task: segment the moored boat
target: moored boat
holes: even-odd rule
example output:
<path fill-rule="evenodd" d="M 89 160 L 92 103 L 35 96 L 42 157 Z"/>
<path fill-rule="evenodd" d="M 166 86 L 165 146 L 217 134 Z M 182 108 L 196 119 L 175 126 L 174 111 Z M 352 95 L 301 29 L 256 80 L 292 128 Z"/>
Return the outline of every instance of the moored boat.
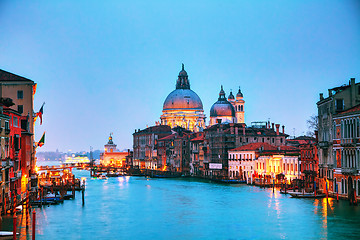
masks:
<path fill-rule="evenodd" d="M 316 196 L 313 192 L 311 193 L 296 192 L 290 191 L 291 192 L 287 192 L 292 196 L 290 197 L 297 198 L 323 198 L 327 195 L 323 194 L 316 194 Z"/>

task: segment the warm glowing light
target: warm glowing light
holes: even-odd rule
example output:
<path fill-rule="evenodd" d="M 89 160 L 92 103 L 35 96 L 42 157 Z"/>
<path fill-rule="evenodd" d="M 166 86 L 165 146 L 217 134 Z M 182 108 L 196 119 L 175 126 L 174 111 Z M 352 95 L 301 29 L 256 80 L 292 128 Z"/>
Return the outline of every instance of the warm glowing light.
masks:
<path fill-rule="evenodd" d="M 39 170 L 39 167 L 37 165 L 35 168 L 35 169 L 36 174 Z"/>

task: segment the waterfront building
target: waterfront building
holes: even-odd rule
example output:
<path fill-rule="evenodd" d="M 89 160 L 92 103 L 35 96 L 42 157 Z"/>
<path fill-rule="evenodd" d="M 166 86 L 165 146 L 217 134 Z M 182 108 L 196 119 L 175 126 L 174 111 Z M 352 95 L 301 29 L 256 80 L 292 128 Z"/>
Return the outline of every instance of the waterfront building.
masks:
<path fill-rule="evenodd" d="M 193 137 L 190 141 L 190 173 L 191 175 L 202 176 L 202 172 L 204 168 L 204 156 L 206 152 L 206 150 L 203 145 L 205 137 L 204 138 L 205 133 L 203 132 L 198 132 L 200 133 L 196 133 L 191 137 Z"/>
<path fill-rule="evenodd" d="M 318 162 L 318 156 L 317 139 L 308 137 L 307 140 L 300 140 L 301 144 L 298 145 L 299 149 L 300 149 L 301 173 L 301 177 L 304 182 L 305 186 L 305 188 L 310 189 L 314 189 L 315 185 L 315 181 L 317 186 L 319 186 L 318 177 L 317 179 L 319 169 Z M 315 134 L 317 137 L 317 132 Z"/>
<path fill-rule="evenodd" d="M 113 141 L 112 135 L 111 133 L 108 139 L 108 143 L 104 145 L 104 152 L 100 154 L 100 165 L 104 166 L 109 167 L 123 168 L 126 167 L 126 157 L 130 154 L 127 150 L 126 152 L 121 152 L 117 150 L 117 146 Z"/>
<path fill-rule="evenodd" d="M 184 174 L 190 174 L 190 141 L 192 132 L 181 127 L 176 127 L 172 129 L 172 134 L 162 138 L 158 139 L 156 147 L 157 151 L 158 167 L 159 169 L 171 171 L 176 172 L 181 172 Z"/>
<path fill-rule="evenodd" d="M 228 150 L 252 143 L 268 143 L 275 146 L 281 146 L 285 144 L 285 141 L 288 135 L 284 133 L 284 126 L 283 128 L 283 132 L 279 132 L 280 124 L 272 124 L 272 128 L 268 123 L 260 124 L 257 122 L 250 127 L 246 127 L 246 125 L 242 123 L 218 124 L 213 125 L 204 130 L 205 134 L 205 138 L 208 142 L 209 164 L 205 164 L 205 171 L 204 169 L 205 176 L 228 176 Z M 274 128 L 276 125 L 276 131 Z"/>
<path fill-rule="evenodd" d="M 21 147 L 20 143 L 21 135 L 22 130 L 20 125 L 21 119 L 20 113 L 10 108 L 3 108 L 3 112 L 10 117 L 9 122 L 10 129 L 9 138 L 9 158 L 8 160 L 10 164 L 9 172 L 10 182 L 9 180 L 10 186 L 10 203 L 15 207 L 19 201 L 20 202 L 25 199 L 21 199 L 21 178 L 22 174 L 21 165 Z M 25 190 L 26 192 L 26 186 L 24 186 Z M 25 171 L 24 174 L 28 174 Z"/>
<path fill-rule="evenodd" d="M 157 169 L 157 149 L 155 148 L 157 140 L 164 137 L 172 134 L 171 127 L 167 125 L 158 125 L 156 126 L 152 126 L 142 130 L 138 129 L 133 134 L 133 166 L 137 168 L 145 169 Z"/>
<path fill-rule="evenodd" d="M 252 183 L 255 172 L 255 161 L 258 157 L 258 150 L 262 147 L 263 143 L 252 143 L 228 151 L 228 166 L 229 164 L 228 175 L 229 179 L 238 179 L 245 180 L 250 183 Z"/>
<path fill-rule="evenodd" d="M 333 174 L 337 164 L 336 153 L 333 148 L 334 130 L 334 126 L 333 115 L 343 112 L 355 106 L 360 100 L 360 83 L 355 83 L 355 78 L 351 78 L 348 85 L 344 85 L 334 88 L 328 89 L 328 97 L 325 99 L 323 93 L 320 93 L 320 99 L 317 103 L 318 113 L 318 142 L 319 172 L 320 184 L 319 188 L 325 192 L 326 184 L 328 184 L 328 189 L 332 192 L 334 188 L 333 183 L 334 178 Z"/>
<path fill-rule="evenodd" d="M 228 174 L 229 178 L 239 178 L 245 180 L 249 183 L 254 183 L 255 178 L 264 177 L 268 177 L 278 183 L 285 179 L 289 182 L 294 179 L 299 179 L 300 175 L 299 148 L 288 146 L 275 146 L 265 143 L 259 142 L 261 143 L 252 143 L 230 150 L 229 151 L 229 172 Z"/>
<path fill-rule="evenodd" d="M 10 139 L 10 116 L 4 114 L 3 109 L 4 105 L 10 100 L 4 101 L 6 99 L 0 98 L 0 149 L 1 165 L 0 192 L 1 214 L 5 213 L 9 202 L 10 196 L 10 184 L 9 186 L 10 178 L 10 147 L 9 143 Z"/>
<path fill-rule="evenodd" d="M 326 182 L 330 185 L 329 191 L 334 193 L 338 192 L 340 196 L 350 198 L 354 195 L 359 198 L 360 194 L 360 105 L 357 105 L 349 109 L 340 113 L 333 115 L 333 142 L 334 160 L 335 164 L 334 171 L 333 186 L 329 184 L 330 179 Z"/>
<path fill-rule="evenodd" d="M 295 179 L 300 179 L 301 172 L 300 169 L 300 165 L 299 156 L 300 152 L 298 148 L 289 146 L 281 146 L 274 150 L 266 151 L 261 153 L 261 155 L 258 159 L 257 164 L 257 171 L 259 175 L 266 176 L 270 176 L 275 182 L 275 184 L 281 183 L 284 179 L 288 183 Z"/>
<path fill-rule="evenodd" d="M 1 93 L 0 95 L 4 98 L 9 98 L 13 100 L 14 105 L 10 107 L 12 109 L 20 113 L 24 121 L 27 121 L 27 129 L 28 135 L 31 139 L 31 152 L 30 167 L 29 171 L 32 171 L 28 175 L 35 173 L 35 150 L 32 143 L 34 142 L 34 119 L 33 121 L 34 113 L 34 107 L 33 102 L 34 96 L 36 89 L 36 83 L 30 79 L 5 71 L 0 69 L 0 89 Z"/>
<path fill-rule="evenodd" d="M 206 117 L 204 113 L 202 101 L 199 97 L 194 91 L 190 89 L 190 84 L 187 73 L 184 68 L 184 64 L 182 64 L 182 69 L 179 73 L 176 85 L 176 89 L 170 93 L 164 101 L 162 114 L 160 118 L 161 120 L 161 124 L 170 126 L 172 128 L 179 126 L 191 131 L 202 131 L 205 127 L 205 121 Z"/>

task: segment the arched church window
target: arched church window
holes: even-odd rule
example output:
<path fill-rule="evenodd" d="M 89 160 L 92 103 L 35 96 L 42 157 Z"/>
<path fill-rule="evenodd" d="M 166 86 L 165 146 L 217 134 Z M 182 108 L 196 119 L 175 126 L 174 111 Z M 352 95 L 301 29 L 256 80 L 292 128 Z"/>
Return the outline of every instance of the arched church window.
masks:
<path fill-rule="evenodd" d="M 240 111 L 243 111 L 243 105 L 240 106 Z"/>

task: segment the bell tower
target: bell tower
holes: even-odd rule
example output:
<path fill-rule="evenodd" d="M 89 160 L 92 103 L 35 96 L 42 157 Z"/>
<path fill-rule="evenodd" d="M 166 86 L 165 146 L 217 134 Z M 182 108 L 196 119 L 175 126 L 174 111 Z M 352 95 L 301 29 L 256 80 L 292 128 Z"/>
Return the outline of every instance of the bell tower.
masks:
<path fill-rule="evenodd" d="M 244 123 L 245 121 L 245 111 L 244 107 L 245 101 L 243 99 L 243 95 L 239 86 L 239 90 L 236 96 L 236 99 L 234 105 L 235 110 L 235 114 L 237 121 L 237 123 Z"/>

